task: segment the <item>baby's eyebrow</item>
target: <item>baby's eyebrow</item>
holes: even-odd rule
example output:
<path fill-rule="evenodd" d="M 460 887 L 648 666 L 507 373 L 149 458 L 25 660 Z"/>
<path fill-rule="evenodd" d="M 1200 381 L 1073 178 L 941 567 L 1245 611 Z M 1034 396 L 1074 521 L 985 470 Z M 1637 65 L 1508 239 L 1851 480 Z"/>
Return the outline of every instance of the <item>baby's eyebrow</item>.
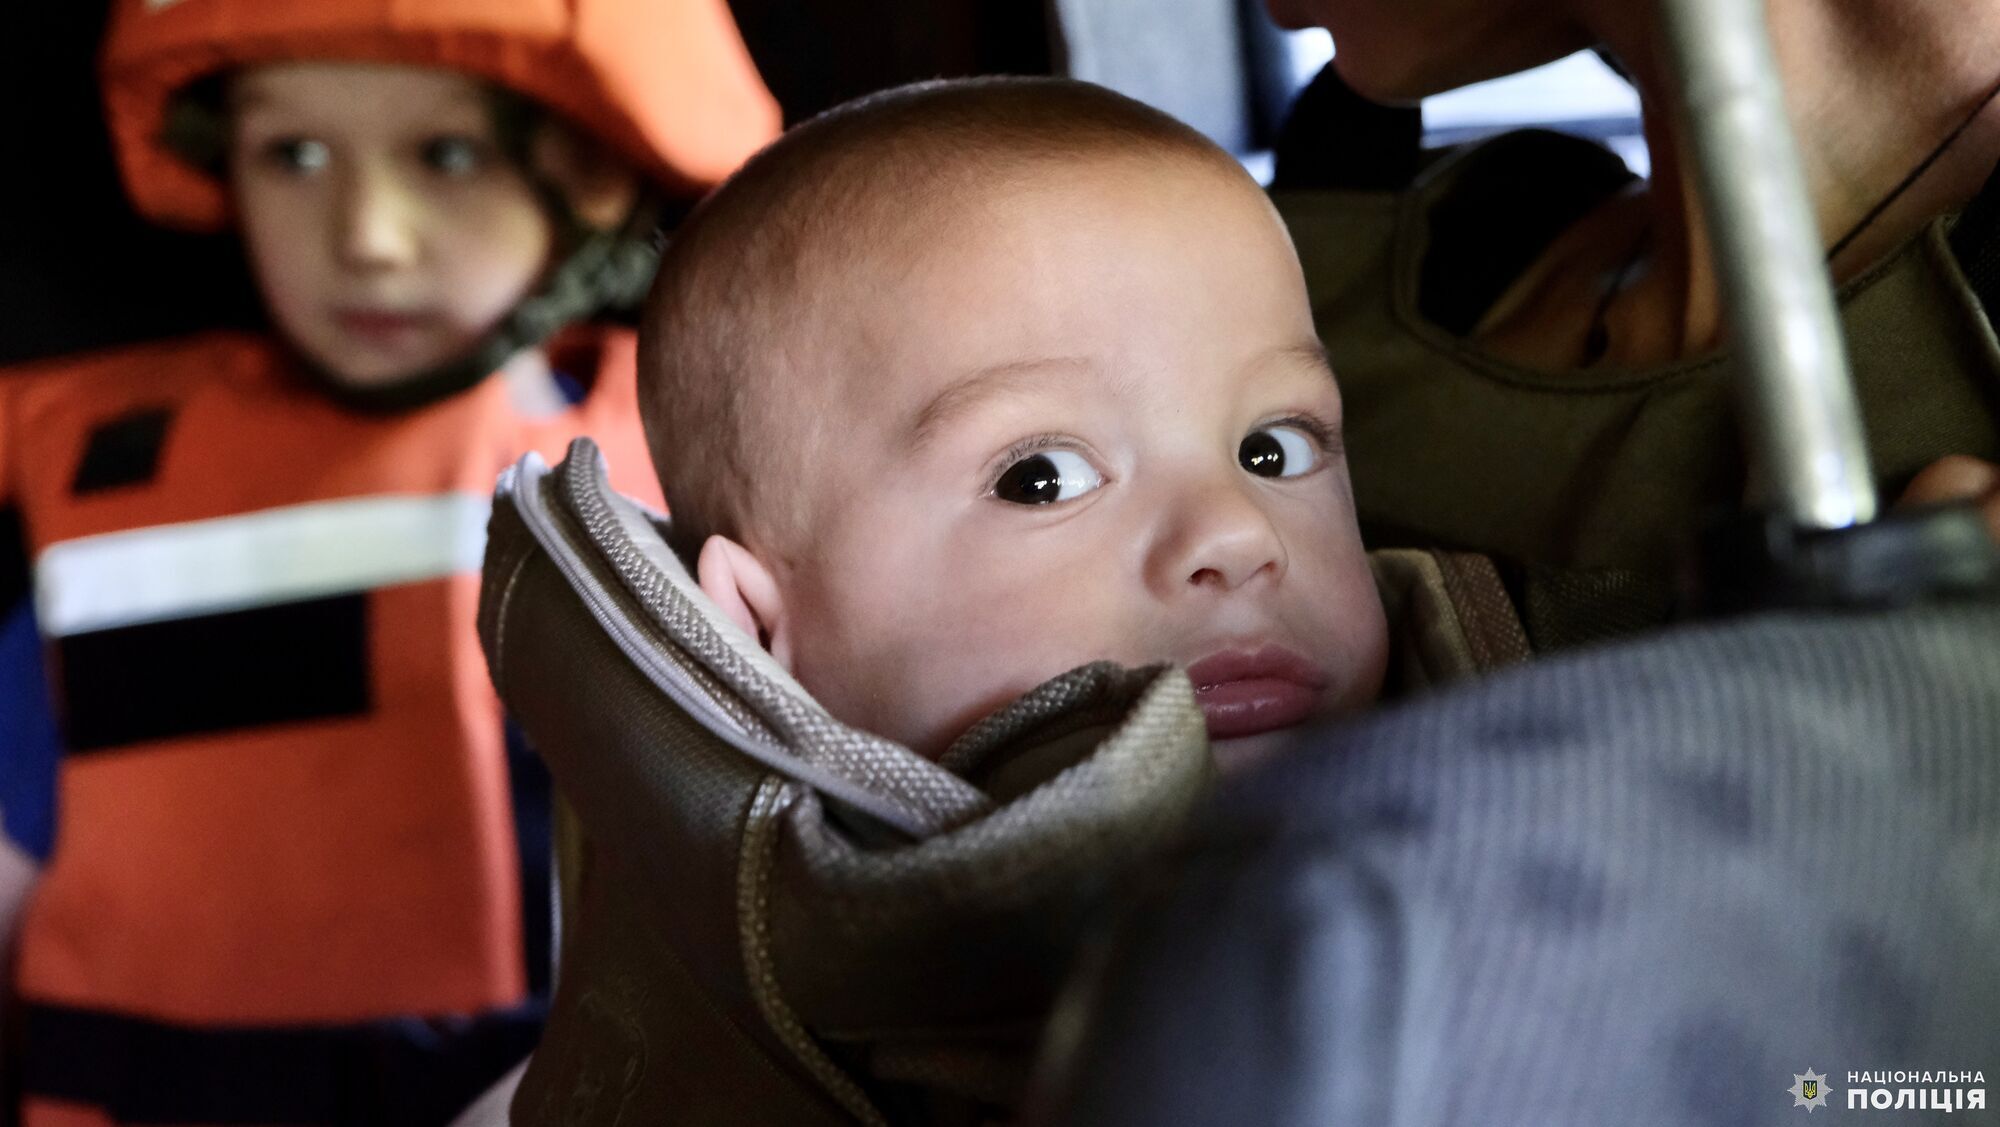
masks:
<path fill-rule="evenodd" d="M 1272 356 L 1301 361 L 1308 365 L 1319 367 L 1331 375 L 1332 367 L 1326 350 L 1322 342 L 1315 337 L 1273 350 Z"/>
<path fill-rule="evenodd" d="M 951 422 L 990 400 L 1016 394 L 1045 381 L 1051 372 L 1059 370 L 1074 374 L 1080 368 L 1088 368 L 1089 360 L 1079 357 L 1040 357 L 1009 361 L 977 369 L 955 380 L 930 399 L 913 418 L 909 431 L 912 451 L 919 451 Z"/>

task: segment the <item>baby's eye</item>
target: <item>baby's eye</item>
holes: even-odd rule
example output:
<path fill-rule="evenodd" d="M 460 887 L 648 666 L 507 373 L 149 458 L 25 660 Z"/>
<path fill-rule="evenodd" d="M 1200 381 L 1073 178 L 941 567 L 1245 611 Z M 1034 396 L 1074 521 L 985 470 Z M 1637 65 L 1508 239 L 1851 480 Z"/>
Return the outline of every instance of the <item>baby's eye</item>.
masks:
<path fill-rule="evenodd" d="M 1316 439 L 1294 426 L 1274 425 L 1257 429 L 1245 437 L 1239 446 L 1238 457 L 1240 465 L 1252 474 L 1265 477 L 1290 477 L 1304 475 L 1318 466 L 1322 455 L 1321 446 Z"/>
<path fill-rule="evenodd" d="M 432 138 L 424 143 L 421 150 L 422 161 L 432 170 L 448 176 L 464 176 L 476 171 L 486 162 L 486 146 L 476 138 L 458 135 L 448 135 Z"/>
<path fill-rule="evenodd" d="M 305 137 L 284 137 L 267 142 L 261 149 L 265 160 L 287 172 L 300 175 L 309 175 L 324 170 L 331 162 L 331 149 L 325 142 Z"/>
<path fill-rule="evenodd" d="M 991 493 L 1000 500 L 1020 505 L 1045 505 L 1075 499 L 1098 488 L 1105 482 L 1102 476 L 1081 454 L 1066 450 L 1048 450 L 1034 453 L 1015 462 L 1001 474 Z"/>

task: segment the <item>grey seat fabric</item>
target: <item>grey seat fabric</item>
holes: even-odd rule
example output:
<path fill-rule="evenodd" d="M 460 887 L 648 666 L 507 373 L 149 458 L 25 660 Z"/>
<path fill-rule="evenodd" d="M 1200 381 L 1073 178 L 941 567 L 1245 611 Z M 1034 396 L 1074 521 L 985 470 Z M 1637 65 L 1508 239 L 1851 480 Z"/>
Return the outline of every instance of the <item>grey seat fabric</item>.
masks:
<path fill-rule="evenodd" d="M 1981 1070 L 2000 1084 L 2000 604 L 1985 603 L 1872 615 L 1772 616 L 1681 631 L 1523 668 L 1311 740 L 1305 750 L 1226 794 L 1177 871 L 1139 903 L 1075 1003 L 1093 1013 L 1057 1057 L 1041 1123 L 1116 1125 L 1755 1124 L 1810 1122 L 1785 1090 L 1810 1068 L 1826 1076 L 1828 1118 L 1847 1119 L 1847 1072 Z M 1966 1118 L 1904 1110 L 1895 1122 Z"/>
<path fill-rule="evenodd" d="M 1296 89 L 1284 39 L 1257 0 L 1048 0 L 1058 73 L 1102 85 L 1171 113 L 1238 157 L 1270 148 Z"/>

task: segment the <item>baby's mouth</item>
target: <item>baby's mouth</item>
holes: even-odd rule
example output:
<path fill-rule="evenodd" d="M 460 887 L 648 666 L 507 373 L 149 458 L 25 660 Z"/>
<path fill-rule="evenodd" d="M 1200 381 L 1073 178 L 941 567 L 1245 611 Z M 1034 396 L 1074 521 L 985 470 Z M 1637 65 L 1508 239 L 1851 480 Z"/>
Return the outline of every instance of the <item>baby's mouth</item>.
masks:
<path fill-rule="evenodd" d="M 1319 711 L 1322 695 L 1329 681 L 1324 672 L 1307 658 L 1283 646 L 1270 644 L 1254 649 L 1232 649 L 1214 653 L 1192 664 L 1187 670 L 1212 740 L 1227 740 L 1256 735 L 1298 725 Z"/>

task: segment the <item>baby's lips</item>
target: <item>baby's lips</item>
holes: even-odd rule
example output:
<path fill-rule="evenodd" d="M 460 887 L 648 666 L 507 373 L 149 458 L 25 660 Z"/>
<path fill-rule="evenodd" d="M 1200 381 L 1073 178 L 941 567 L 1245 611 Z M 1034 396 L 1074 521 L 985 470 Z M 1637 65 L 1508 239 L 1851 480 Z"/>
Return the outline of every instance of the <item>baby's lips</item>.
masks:
<path fill-rule="evenodd" d="M 1282 680 L 1321 691 L 1330 683 L 1326 673 L 1316 664 L 1296 651 L 1279 644 L 1269 643 L 1258 647 L 1235 647 L 1213 653 L 1191 664 L 1186 671 L 1197 690 L 1229 682 L 1256 680 Z"/>
<path fill-rule="evenodd" d="M 1323 671 L 1308 659 L 1285 647 L 1273 644 L 1254 649 L 1241 648 L 1221 651 L 1197 661 L 1187 669 L 1212 740 L 1241 738 L 1295 726 L 1317 714 L 1328 679 Z"/>

